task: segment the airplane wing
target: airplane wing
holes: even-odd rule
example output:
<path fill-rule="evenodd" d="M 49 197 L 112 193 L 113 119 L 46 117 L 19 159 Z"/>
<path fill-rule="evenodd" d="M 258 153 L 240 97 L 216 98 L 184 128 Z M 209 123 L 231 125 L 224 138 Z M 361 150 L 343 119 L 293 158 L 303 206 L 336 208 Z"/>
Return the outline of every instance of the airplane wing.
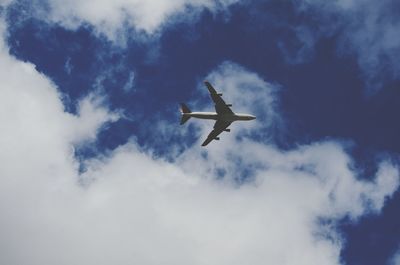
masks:
<path fill-rule="evenodd" d="M 216 92 L 216 91 L 211 84 L 207 81 L 205 81 L 205 85 L 206 85 L 210 93 L 210 95 L 215 104 L 215 108 L 217 113 L 220 114 L 233 114 L 233 112 L 230 108 L 231 104 L 226 104 L 225 101 L 221 98 L 222 94 Z"/>
<path fill-rule="evenodd" d="M 219 120 L 218 119 L 214 125 L 214 128 L 208 136 L 206 140 L 203 142 L 202 146 L 204 146 L 208 145 L 211 141 L 215 139 L 219 140 L 219 138 L 217 136 L 223 132 L 231 123 L 231 122 Z"/>

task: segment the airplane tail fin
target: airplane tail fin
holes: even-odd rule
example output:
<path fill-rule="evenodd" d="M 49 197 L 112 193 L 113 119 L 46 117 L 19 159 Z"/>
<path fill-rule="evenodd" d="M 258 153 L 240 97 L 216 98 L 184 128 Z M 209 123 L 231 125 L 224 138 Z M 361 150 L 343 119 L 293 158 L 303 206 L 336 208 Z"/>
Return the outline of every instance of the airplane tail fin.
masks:
<path fill-rule="evenodd" d="M 185 123 L 186 121 L 190 119 L 190 116 L 187 114 L 191 113 L 190 109 L 183 103 L 181 103 L 181 113 L 182 115 L 180 123 L 181 125 Z"/>
<path fill-rule="evenodd" d="M 186 104 L 182 103 L 181 104 L 181 113 L 183 114 L 187 113 L 191 113 L 190 109 L 188 108 Z"/>

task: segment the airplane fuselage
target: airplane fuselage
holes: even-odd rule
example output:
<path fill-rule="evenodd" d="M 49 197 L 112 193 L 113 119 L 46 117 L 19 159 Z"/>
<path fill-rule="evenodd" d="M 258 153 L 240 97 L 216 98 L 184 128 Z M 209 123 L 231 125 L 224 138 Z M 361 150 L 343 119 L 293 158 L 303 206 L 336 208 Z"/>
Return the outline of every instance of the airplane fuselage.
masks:
<path fill-rule="evenodd" d="M 185 113 L 182 115 L 188 115 L 186 116 L 195 118 L 204 119 L 219 120 L 228 121 L 232 121 L 230 122 L 237 121 L 245 121 L 254 120 L 256 117 L 252 115 L 235 113 L 233 114 L 218 114 L 215 112 L 193 112 L 189 113 Z"/>

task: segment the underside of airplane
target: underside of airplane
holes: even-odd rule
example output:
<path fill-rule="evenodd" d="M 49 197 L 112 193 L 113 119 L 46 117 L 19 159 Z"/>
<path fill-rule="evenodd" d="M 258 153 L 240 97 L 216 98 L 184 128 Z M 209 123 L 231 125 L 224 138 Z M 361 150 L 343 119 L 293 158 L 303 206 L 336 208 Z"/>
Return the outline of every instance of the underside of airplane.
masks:
<path fill-rule="evenodd" d="M 214 128 L 209 134 L 206 140 L 202 144 L 202 146 L 206 146 L 213 140 L 219 140 L 219 135 L 223 132 L 230 132 L 229 125 L 235 121 L 246 121 L 253 120 L 257 117 L 247 114 L 241 114 L 235 113 L 231 110 L 232 104 L 226 104 L 222 98 L 222 94 L 217 92 L 210 83 L 206 81 L 205 84 L 215 105 L 216 112 L 193 112 L 183 103 L 181 103 L 181 125 L 187 122 L 191 118 L 208 119 L 215 120 Z"/>

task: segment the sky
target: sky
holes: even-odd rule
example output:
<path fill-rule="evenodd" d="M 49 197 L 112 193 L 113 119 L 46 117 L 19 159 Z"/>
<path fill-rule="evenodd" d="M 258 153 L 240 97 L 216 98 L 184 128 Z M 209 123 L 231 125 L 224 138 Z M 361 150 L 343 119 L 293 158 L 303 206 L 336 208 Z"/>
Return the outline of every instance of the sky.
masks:
<path fill-rule="evenodd" d="M 226 264 L 339 265 L 400 265 L 400 150 L 398 114 L 400 110 L 400 2 L 392 0 L 256 0 L 0 0 L 0 235 L 0 264 L 25 265 L 187 264 L 202 265 Z M 213 126 L 213 122 L 191 119 L 184 125 L 180 125 L 179 103 L 184 102 L 195 111 L 213 111 L 214 107 L 204 83 L 205 79 L 210 82 L 236 112 L 253 114 L 258 117 L 254 121 L 232 123 L 230 132 L 225 132 L 206 147 L 200 147 Z"/>

